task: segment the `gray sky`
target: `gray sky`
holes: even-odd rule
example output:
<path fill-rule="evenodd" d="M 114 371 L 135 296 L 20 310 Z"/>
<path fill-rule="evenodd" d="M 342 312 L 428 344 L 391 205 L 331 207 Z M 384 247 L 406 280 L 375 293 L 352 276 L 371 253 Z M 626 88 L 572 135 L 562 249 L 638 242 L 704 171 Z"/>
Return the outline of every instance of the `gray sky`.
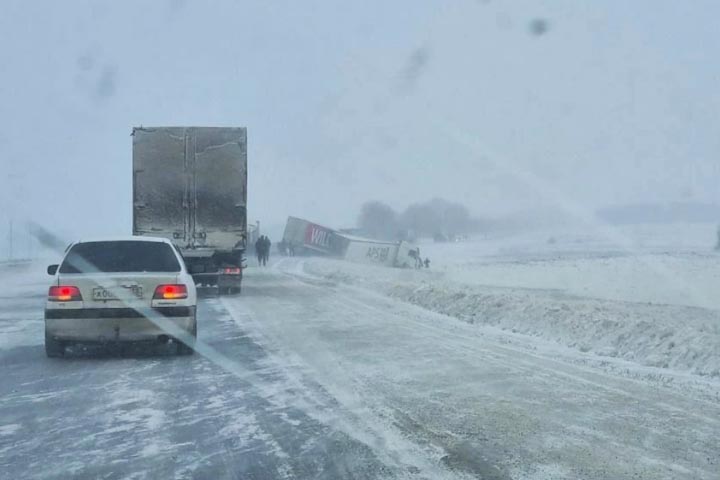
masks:
<path fill-rule="evenodd" d="M 31 218 L 68 233 L 101 235 L 131 231 L 131 127 L 135 125 L 218 125 L 249 127 L 249 208 L 251 218 L 278 225 L 291 213 L 337 226 L 353 224 L 360 204 L 367 199 L 381 199 L 398 208 L 436 196 L 466 203 L 475 214 L 495 215 L 552 205 L 555 195 L 533 190 L 514 174 L 523 171 L 584 208 L 632 202 L 698 201 L 720 203 L 720 31 L 720 2 L 712 1 L 397 1 L 336 2 L 332 1 L 56 1 L 5 0 L 0 18 L 0 106 L 1 216 Z"/>

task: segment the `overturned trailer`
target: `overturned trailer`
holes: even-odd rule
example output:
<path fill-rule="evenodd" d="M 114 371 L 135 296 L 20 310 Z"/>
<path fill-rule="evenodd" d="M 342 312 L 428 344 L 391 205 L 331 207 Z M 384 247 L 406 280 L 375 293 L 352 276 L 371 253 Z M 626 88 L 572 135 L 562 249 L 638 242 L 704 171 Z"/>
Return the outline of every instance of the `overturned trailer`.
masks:
<path fill-rule="evenodd" d="M 285 229 L 283 237 L 283 243 L 297 254 L 317 254 L 342 257 L 347 246 L 347 240 L 335 231 L 331 229 L 309 221 L 295 217 L 289 217 Z"/>
<path fill-rule="evenodd" d="M 341 258 L 354 262 L 378 264 L 393 267 L 415 267 L 415 260 L 412 253 L 416 248 L 407 242 L 392 242 L 369 239 L 343 233 L 297 217 L 289 217 L 283 237 L 283 244 L 297 254 L 317 254 Z"/>
<path fill-rule="evenodd" d="M 369 263 L 402 268 L 411 268 L 416 266 L 416 258 L 413 253 L 417 250 L 413 245 L 405 241 L 395 242 L 391 242 L 368 239 L 360 237 L 344 235 L 348 242 L 343 258 L 347 260 L 362 263 Z"/>

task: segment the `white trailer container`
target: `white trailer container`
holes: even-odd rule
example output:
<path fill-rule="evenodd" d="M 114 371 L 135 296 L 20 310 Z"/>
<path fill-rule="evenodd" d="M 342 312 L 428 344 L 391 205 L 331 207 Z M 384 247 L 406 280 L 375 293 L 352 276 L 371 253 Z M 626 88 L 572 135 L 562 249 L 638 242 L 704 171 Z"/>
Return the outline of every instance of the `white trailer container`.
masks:
<path fill-rule="evenodd" d="M 407 242 L 388 242 L 366 239 L 342 234 L 347 240 L 347 245 L 344 255 L 344 259 L 355 262 L 375 264 L 403 268 L 413 268 L 417 266 L 416 257 L 412 256 L 411 252 L 415 252 L 416 248 Z"/>

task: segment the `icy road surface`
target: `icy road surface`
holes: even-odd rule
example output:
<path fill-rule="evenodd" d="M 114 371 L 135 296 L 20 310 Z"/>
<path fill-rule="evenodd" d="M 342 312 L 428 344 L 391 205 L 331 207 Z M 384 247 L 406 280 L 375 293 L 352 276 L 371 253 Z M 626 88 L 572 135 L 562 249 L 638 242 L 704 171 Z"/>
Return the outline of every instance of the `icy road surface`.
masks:
<path fill-rule="evenodd" d="M 214 356 L 174 357 L 164 350 L 100 356 L 77 352 L 64 359 L 46 359 L 42 345 L 42 310 L 47 281 L 39 272 L 1 272 L 5 284 L 14 279 L 0 302 L 0 359 L 4 375 L 0 387 L 0 478 L 210 478 L 265 479 L 269 478 L 550 479 L 720 479 L 720 399 L 609 373 L 591 366 L 567 362 L 535 345 L 533 340 L 470 325 L 370 291 L 310 276 L 300 260 L 284 259 L 266 270 L 248 269 L 242 297 L 203 297 L 199 310 L 199 338 Z"/>

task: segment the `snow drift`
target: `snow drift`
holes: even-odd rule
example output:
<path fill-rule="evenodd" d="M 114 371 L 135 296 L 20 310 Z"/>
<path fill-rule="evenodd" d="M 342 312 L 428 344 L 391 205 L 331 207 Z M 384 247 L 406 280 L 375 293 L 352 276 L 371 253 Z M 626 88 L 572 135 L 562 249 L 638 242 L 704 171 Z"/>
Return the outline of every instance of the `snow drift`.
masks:
<path fill-rule="evenodd" d="M 582 276 L 593 270 L 596 259 L 589 255 L 584 258 L 575 256 L 577 276 L 564 278 L 568 288 L 560 288 L 557 277 L 547 282 L 556 288 L 545 289 L 523 285 L 524 276 L 512 287 L 506 279 L 501 287 L 470 282 L 467 263 L 460 269 L 451 265 L 439 270 L 402 271 L 379 268 L 367 265 L 356 265 L 325 259 L 307 260 L 303 268 L 307 273 L 336 281 L 368 288 L 427 309 L 473 324 L 495 326 L 505 330 L 537 337 L 585 352 L 627 360 L 642 365 L 695 374 L 720 379 L 720 309 L 706 304 L 662 303 L 643 294 L 641 301 L 629 301 L 621 295 L 611 298 L 614 290 L 606 289 L 596 292 L 584 290 L 581 296 L 573 283 L 582 281 Z M 689 272 L 709 279 L 718 277 L 715 261 L 692 255 L 663 253 L 681 276 Z M 500 262 L 490 256 L 474 266 L 478 277 L 483 277 L 485 268 L 495 273 L 505 265 L 510 269 L 517 269 L 518 263 L 523 264 L 523 272 L 536 269 L 533 279 L 552 273 L 553 261 L 549 258 L 541 262 L 521 260 L 509 263 L 504 257 Z M 647 259 L 639 255 L 626 254 L 601 260 L 604 264 L 616 262 L 626 271 L 634 265 L 637 272 L 629 282 L 643 275 L 652 277 L 652 272 L 646 272 Z M 622 290 L 623 277 L 608 277 L 607 282 L 615 281 L 615 290 Z M 698 265 L 703 265 L 707 273 L 699 272 Z M 485 276 L 485 281 L 490 284 L 493 278 Z M 558 262 L 568 262 L 564 256 Z M 703 285 L 706 290 L 714 285 Z"/>

